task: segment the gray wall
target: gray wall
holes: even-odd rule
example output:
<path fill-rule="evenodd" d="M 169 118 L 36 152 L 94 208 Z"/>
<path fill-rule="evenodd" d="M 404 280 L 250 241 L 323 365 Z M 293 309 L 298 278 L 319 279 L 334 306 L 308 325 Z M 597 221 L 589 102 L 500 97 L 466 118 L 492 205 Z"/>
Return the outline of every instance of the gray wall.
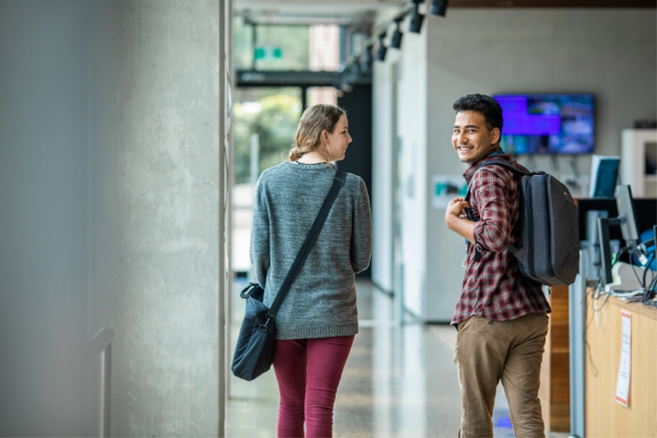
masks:
<path fill-rule="evenodd" d="M 404 301 L 406 308 L 416 315 L 424 317 L 426 306 L 425 290 L 427 277 L 427 265 L 425 256 L 429 242 L 426 238 L 427 222 L 427 207 L 428 187 L 424 182 L 427 178 L 428 167 L 426 159 L 428 151 L 427 133 L 429 122 L 434 123 L 426 109 L 429 99 L 428 90 L 429 66 L 427 62 L 427 40 L 425 36 L 406 32 L 404 49 L 401 53 L 397 91 L 397 121 L 399 141 L 398 164 L 400 170 L 401 198 L 399 204 L 402 210 L 400 215 L 401 225 L 401 252 L 403 267 L 402 285 L 404 293 Z"/>
<path fill-rule="evenodd" d="M 372 270 L 372 280 L 377 286 L 385 291 L 392 291 L 394 287 L 394 224 L 393 220 L 395 212 L 394 200 L 395 180 L 395 150 L 394 146 L 397 136 L 395 113 L 389 109 L 395 107 L 396 93 L 396 81 L 394 76 L 398 66 L 397 61 L 390 61 L 383 64 L 379 63 L 376 67 L 377 81 L 373 84 L 372 97 L 372 119 L 378 122 L 378 128 L 372 131 L 372 143 L 373 147 L 372 162 L 373 175 L 371 195 L 373 229 L 378 231 L 377 236 L 373 241 L 373 247 L 371 264 Z"/>
<path fill-rule="evenodd" d="M 427 41 L 425 36 L 404 32 L 402 50 L 389 49 L 385 63 L 376 62 L 374 67 L 373 96 L 373 176 L 372 193 L 373 215 L 373 235 L 372 280 L 385 290 L 402 289 L 405 307 L 417 316 L 423 313 L 425 295 L 421 293 L 426 279 L 425 266 L 426 241 L 421 236 L 426 228 L 426 204 L 427 188 L 423 182 L 426 178 L 426 137 L 428 117 L 427 110 Z M 395 233 L 399 233 L 400 240 L 394 241 Z M 400 272 L 396 264 L 404 264 Z"/>
<path fill-rule="evenodd" d="M 394 288 L 394 228 L 395 224 L 393 220 L 395 211 L 394 201 L 395 179 L 395 150 L 394 146 L 397 136 L 396 113 L 390 109 L 396 107 L 397 93 L 396 89 L 399 64 L 399 52 L 391 48 L 388 52 L 388 62 L 382 63 L 377 61 L 374 65 L 376 81 L 372 83 L 372 118 L 373 122 L 372 139 L 372 187 L 370 193 L 372 208 L 373 229 L 377 231 L 376 237 L 373 241 L 373 247 L 371 265 L 371 279 L 379 288 L 387 292 L 392 292 Z M 392 9 L 380 9 L 377 15 L 377 20 L 381 23 L 392 19 L 396 11 Z"/>
<path fill-rule="evenodd" d="M 596 154 L 620 155 L 621 129 L 631 127 L 634 119 L 657 117 L 656 14 L 654 9 L 633 10 L 629 9 L 450 9 L 446 18 L 427 17 L 421 36 L 426 46 L 410 47 L 416 43 L 406 38 L 402 46 L 402 60 L 415 63 L 401 69 L 426 69 L 426 83 L 409 83 L 421 79 L 418 73 L 401 77 L 397 88 L 404 93 L 415 93 L 414 100 L 407 96 L 392 111 L 396 112 L 400 132 L 412 132 L 411 137 L 403 139 L 421 158 L 411 172 L 423 179 L 418 183 L 424 196 L 422 205 L 408 206 L 416 214 L 424 217 L 425 227 L 420 219 L 412 218 L 404 226 L 404 242 L 418 250 L 415 256 L 411 251 L 405 253 L 406 306 L 428 320 L 449 321 L 458 297 L 462 275 L 463 240 L 447 230 L 444 225 L 444 210 L 434 210 L 431 205 L 431 184 L 433 174 L 460 174 L 466 169 L 457 159 L 450 143 L 454 115 L 451 106 L 454 100 L 464 94 L 478 92 L 489 94 L 508 92 L 589 92 L 595 94 L 597 103 Z M 570 158 L 521 160 L 528 168 L 549 171 L 564 180 L 574 179 L 573 164 L 582 175 L 577 182 L 586 182 L 591 156 L 582 156 L 571 162 Z M 414 131 L 422 127 L 408 115 L 413 113 L 421 120 L 426 109 L 426 130 L 419 134 Z M 419 50 L 425 50 L 426 66 L 414 54 Z M 573 187 L 574 194 L 585 193 L 586 187 Z M 417 277 L 417 287 L 409 283 L 408 276 Z M 374 131 L 386 121 L 376 119 Z M 421 253 L 422 242 L 426 242 L 426 251 Z M 380 79 L 375 73 L 375 88 Z"/>
<path fill-rule="evenodd" d="M 111 376 L 111 434 L 118 436 L 218 436 L 223 430 L 223 306 L 224 278 L 219 261 L 222 228 L 223 176 L 219 143 L 222 93 L 219 89 L 220 43 L 226 38 L 218 1 L 57 0 L 3 1 L 0 5 L 0 206 L 0 271 L 2 355 L 0 435 L 35 436 L 85 436 L 98 434 L 99 360 L 91 339 L 102 328 L 113 330 Z"/>
<path fill-rule="evenodd" d="M 85 347 L 88 342 L 88 276 L 90 239 L 88 225 L 89 196 L 87 106 L 88 75 L 86 6 L 80 1 L 15 1 L 0 2 L 0 354 L 2 365 L 0 376 L 0 436 L 49 434 L 65 436 L 86 430 L 91 398 L 88 393 Z"/>

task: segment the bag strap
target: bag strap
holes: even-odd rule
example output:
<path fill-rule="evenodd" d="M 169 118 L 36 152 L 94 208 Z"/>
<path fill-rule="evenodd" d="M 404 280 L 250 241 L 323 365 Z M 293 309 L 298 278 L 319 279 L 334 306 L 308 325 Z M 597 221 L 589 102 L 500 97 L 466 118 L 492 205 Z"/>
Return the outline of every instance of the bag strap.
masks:
<path fill-rule="evenodd" d="M 532 172 L 521 166 L 518 168 L 513 164 L 505 160 L 499 159 L 492 159 L 494 160 L 487 161 L 481 164 L 475 169 L 475 174 L 480 168 L 492 165 L 497 165 L 506 168 L 516 175 L 520 176 L 544 174 L 542 171 L 536 172 Z M 471 208 L 466 208 L 465 211 L 468 220 L 475 222 L 477 221 Z M 515 244 L 510 244 L 508 248 L 511 253 L 515 255 L 519 251 Z M 475 260 L 480 261 L 482 256 L 478 249 L 475 249 Z M 470 184 L 468 187 L 465 198 L 465 202 L 469 202 L 470 196 Z M 518 222 L 515 229 L 519 226 Z"/>
<path fill-rule="evenodd" d="M 267 317 L 271 319 L 275 319 L 280 307 L 311 249 L 324 223 L 333 204 L 346 180 L 347 175 L 345 172 L 338 169 L 334 178 L 333 183 L 315 220 L 304 242 L 279 290 L 277 295 L 270 309 L 267 313 Z"/>
<path fill-rule="evenodd" d="M 543 174 L 545 172 L 532 172 L 524 168 L 525 167 L 519 168 L 505 160 L 497 159 L 487 161 L 481 164 L 476 168 L 475 173 L 481 168 L 491 165 L 498 165 L 507 169 L 511 171 L 518 176 Z M 470 197 L 470 187 L 468 184 L 468 187 L 465 198 L 465 201 L 468 202 Z"/>

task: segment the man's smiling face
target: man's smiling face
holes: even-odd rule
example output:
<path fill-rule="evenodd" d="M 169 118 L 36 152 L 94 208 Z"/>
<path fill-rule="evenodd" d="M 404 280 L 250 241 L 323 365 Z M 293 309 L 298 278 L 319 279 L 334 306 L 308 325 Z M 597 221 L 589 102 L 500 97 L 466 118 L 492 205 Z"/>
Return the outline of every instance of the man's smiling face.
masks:
<path fill-rule="evenodd" d="M 500 139 L 500 130 L 497 128 L 492 128 L 487 124 L 483 115 L 476 111 L 459 111 L 456 115 L 453 131 L 452 140 L 452 144 L 454 148 L 459 156 L 460 161 L 470 164 L 475 163 L 488 154 L 498 143 Z"/>

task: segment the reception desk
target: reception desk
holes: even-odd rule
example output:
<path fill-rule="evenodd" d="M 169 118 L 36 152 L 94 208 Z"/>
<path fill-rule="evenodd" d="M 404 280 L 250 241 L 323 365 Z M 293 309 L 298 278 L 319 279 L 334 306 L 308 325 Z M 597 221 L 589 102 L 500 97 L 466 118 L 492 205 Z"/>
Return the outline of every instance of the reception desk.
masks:
<path fill-rule="evenodd" d="M 639 303 L 629 303 L 619 298 L 603 294 L 595 296 L 589 288 L 587 294 L 585 341 L 585 421 L 587 437 L 657 437 L 657 307 Z M 622 337 L 621 309 L 631 314 L 630 375 L 629 403 L 626 408 L 615 400 L 621 355 Z"/>
<path fill-rule="evenodd" d="M 539 392 L 539 397 L 541 401 L 543 418 L 546 430 L 553 432 L 568 432 L 570 428 L 570 398 L 569 389 L 570 385 L 569 364 L 569 288 L 565 286 L 551 287 L 551 293 L 547 296 L 552 310 L 541 370 L 541 384 Z"/>

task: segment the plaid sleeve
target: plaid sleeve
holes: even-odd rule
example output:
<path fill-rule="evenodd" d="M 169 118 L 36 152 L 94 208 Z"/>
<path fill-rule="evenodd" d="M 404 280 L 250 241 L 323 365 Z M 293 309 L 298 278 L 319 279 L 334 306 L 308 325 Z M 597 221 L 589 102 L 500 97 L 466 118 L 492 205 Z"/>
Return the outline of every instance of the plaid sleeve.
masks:
<path fill-rule="evenodd" d="M 480 219 L 474 226 L 474 237 L 477 248 L 484 251 L 501 252 L 506 250 L 511 241 L 512 233 L 511 214 L 514 209 L 509 199 L 507 190 L 512 178 L 511 173 L 503 169 L 494 169 L 489 166 L 478 171 L 473 178 L 473 183 L 476 188 L 474 192 Z"/>

